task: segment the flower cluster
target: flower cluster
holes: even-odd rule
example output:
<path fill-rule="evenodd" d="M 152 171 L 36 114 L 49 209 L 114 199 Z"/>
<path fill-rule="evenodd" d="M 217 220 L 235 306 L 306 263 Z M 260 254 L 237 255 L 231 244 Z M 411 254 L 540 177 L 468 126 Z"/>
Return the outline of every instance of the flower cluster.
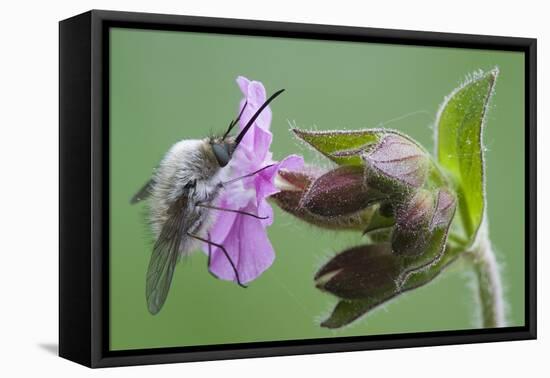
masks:
<path fill-rule="evenodd" d="M 343 251 L 326 263 L 315 275 L 316 287 L 360 308 L 354 316 L 360 316 L 371 308 L 393 297 L 403 291 L 412 276 L 439 261 L 445 249 L 447 233 L 455 212 L 456 200 L 454 193 L 445 186 L 437 186 L 428 177 L 434 168 L 430 156 L 413 140 L 396 132 L 376 130 L 352 132 L 357 134 L 356 139 L 370 140 L 358 148 L 344 150 L 336 148 L 340 132 L 310 132 L 295 130 L 296 135 L 339 164 L 336 168 L 326 171 L 311 169 L 296 171 L 282 171 L 278 173 L 288 189 L 273 195 L 275 202 L 285 211 L 307 222 L 323 228 L 359 230 L 370 237 L 370 241 Z M 338 327 L 342 325 L 341 321 L 335 324 L 325 323 L 328 327 Z M 354 156 L 360 159 L 351 160 Z"/>

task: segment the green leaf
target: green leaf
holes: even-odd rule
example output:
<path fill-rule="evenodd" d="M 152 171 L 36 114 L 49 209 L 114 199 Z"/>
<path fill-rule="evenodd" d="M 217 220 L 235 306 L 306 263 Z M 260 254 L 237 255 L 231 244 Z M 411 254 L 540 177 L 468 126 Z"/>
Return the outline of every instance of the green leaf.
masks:
<path fill-rule="evenodd" d="M 459 200 L 459 213 L 468 239 L 473 242 L 483 219 L 485 206 L 484 193 L 484 180 L 483 129 L 486 122 L 486 115 L 498 73 L 496 68 L 486 73 L 476 75 L 450 94 L 440 108 L 436 123 L 437 158 L 441 166 L 450 172 L 455 182 Z"/>
<path fill-rule="evenodd" d="M 373 298 L 366 298 L 368 299 L 356 300 L 340 300 L 329 317 L 321 323 L 322 327 L 333 329 L 339 328 L 349 324 L 362 316 L 384 301 L 377 300 Z M 388 297 L 384 298 L 386 301 L 396 294 L 388 292 Z"/>
<path fill-rule="evenodd" d="M 417 185 L 423 183 L 426 187 L 434 189 L 448 185 L 447 179 L 441 172 L 438 166 L 424 147 L 410 137 L 398 131 L 390 129 L 375 128 L 353 131 L 339 130 L 319 131 L 292 129 L 295 135 L 328 158 L 339 165 L 365 166 L 366 162 L 373 165 L 372 179 L 379 175 L 382 181 L 387 176 L 390 181 L 389 186 L 382 188 L 390 193 L 395 187 L 390 183 L 398 181 L 399 177 L 390 177 L 394 175 L 399 175 L 399 172 L 404 172 L 405 176 L 400 179 L 418 180 Z M 391 150 L 391 146 L 399 144 L 410 144 L 407 148 Z M 406 173 L 414 172 L 417 176 L 406 177 Z M 426 165 L 422 168 L 413 164 Z M 388 141 L 398 142 L 400 143 L 383 143 Z M 390 148 L 382 148 L 382 144 L 386 145 Z M 397 162 L 392 166 L 391 161 Z"/>
<path fill-rule="evenodd" d="M 411 273 L 401 288 L 402 293 L 418 288 L 428 283 L 438 276 L 447 267 L 456 260 L 459 255 L 464 251 L 460 248 L 453 248 L 448 245 L 445 248 L 445 252 L 441 257 L 432 264 L 428 266 L 424 269 L 420 269 Z"/>
<path fill-rule="evenodd" d="M 304 141 L 333 161 L 340 165 L 362 165 L 363 163 L 360 156 L 364 149 L 378 141 L 381 134 L 381 129 L 371 129 L 352 131 L 341 130 L 323 131 L 292 129 L 296 136 Z"/>

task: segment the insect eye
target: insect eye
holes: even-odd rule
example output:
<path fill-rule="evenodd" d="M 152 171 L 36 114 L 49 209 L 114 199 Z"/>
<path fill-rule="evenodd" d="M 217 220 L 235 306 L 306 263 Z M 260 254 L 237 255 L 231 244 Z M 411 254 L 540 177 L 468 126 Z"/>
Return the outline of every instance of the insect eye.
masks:
<path fill-rule="evenodd" d="M 217 161 L 221 168 L 227 165 L 231 157 L 229 151 L 229 150 L 226 144 L 223 145 L 219 144 L 212 144 L 212 148 Z"/>

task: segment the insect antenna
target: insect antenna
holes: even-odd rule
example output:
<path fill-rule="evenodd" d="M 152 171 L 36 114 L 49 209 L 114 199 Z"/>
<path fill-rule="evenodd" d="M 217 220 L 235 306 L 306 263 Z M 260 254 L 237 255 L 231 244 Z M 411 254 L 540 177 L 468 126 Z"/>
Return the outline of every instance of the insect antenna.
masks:
<path fill-rule="evenodd" d="M 239 114 L 236 119 L 231 121 L 226 132 L 225 132 L 222 139 L 225 139 L 234 127 L 239 121 L 248 103 L 249 102 L 245 102 L 245 103 Z"/>
<path fill-rule="evenodd" d="M 265 101 L 251 118 L 240 133 L 238 135 L 235 140 L 235 148 L 237 147 L 245 135 L 261 113 L 269 104 L 272 100 L 273 100 L 283 92 L 284 92 L 284 89 L 281 89 L 273 94 Z"/>

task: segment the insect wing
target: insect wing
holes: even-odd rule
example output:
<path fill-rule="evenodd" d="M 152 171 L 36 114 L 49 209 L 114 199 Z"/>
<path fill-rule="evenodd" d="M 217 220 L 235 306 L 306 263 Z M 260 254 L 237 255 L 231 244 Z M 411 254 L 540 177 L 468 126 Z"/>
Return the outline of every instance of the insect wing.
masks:
<path fill-rule="evenodd" d="M 163 226 L 160 234 L 154 245 L 146 276 L 146 299 L 149 312 L 154 315 L 158 313 L 164 304 L 166 300 L 171 284 L 178 257 L 180 246 L 184 237 L 187 237 L 188 222 L 186 220 L 187 196 L 183 196 L 171 206 L 168 212 L 169 217 Z"/>
<path fill-rule="evenodd" d="M 149 197 L 151 193 L 154 183 L 153 179 L 151 179 L 145 183 L 140 189 L 130 200 L 130 204 L 135 204 Z"/>

